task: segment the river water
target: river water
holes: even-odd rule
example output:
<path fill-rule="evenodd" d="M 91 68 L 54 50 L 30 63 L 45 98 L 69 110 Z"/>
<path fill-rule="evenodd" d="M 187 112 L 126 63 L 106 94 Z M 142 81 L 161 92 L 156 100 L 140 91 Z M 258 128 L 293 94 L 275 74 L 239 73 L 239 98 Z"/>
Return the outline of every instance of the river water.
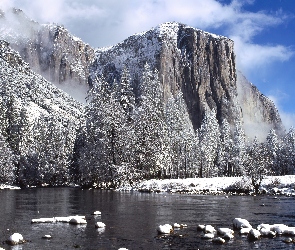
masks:
<path fill-rule="evenodd" d="M 5 249 L 22 250 L 65 249 L 84 249 L 89 250 L 126 248 L 130 250 L 145 249 L 274 249 L 295 249 L 295 244 L 287 244 L 283 242 L 284 237 L 277 237 L 273 239 L 262 239 L 255 242 L 249 242 L 246 237 L 241 237 L 236 231 L 234 239 L 222 245 L 215 245 L 210 241 L 201 239 L 202 233 L 197 231 L 197 224 L 210 224 L 216 227 L 232 227 L 232 220 L 236 217 L 246 218 L 255 227 L 261 223 L 283 223 L 290 226 L 295 226 L 295 199 L 287 197 L 259 196 L 255 197 L 251 196 L 206 196 L 179 194 L 168 194 L 164 193 L 154 194 L 131 192 L 122 192 L 99 190 L 83 190 L 76 188 L 35 188 L 37 189 L 14 190 L 0 190 L 0 247 Z M 86 215 L 88 225 L 76 226 L 65 223 L 43 224 L 31 224 L 31 219 L 45 217 L 66 216 L 71 215 Z M 176 222 L 186 224 L 187 228 L 180 229 L 170 236 L 158 236 L 156 230 L 158 225 L 167 223 L 172 224 Z M 21 233 L 28 242 L 24 244 L 12 247 L 8 246 L 4 241 L 14 232 Z M 106 225 L 106 229 L 95 229 L 95 221 L 103 221 Z M 90 215 L 97 210 L 101 211 L 102 215 L 97 217 Z M 53 239 L 47 240 L 41 238 L 48 233 Z"/>

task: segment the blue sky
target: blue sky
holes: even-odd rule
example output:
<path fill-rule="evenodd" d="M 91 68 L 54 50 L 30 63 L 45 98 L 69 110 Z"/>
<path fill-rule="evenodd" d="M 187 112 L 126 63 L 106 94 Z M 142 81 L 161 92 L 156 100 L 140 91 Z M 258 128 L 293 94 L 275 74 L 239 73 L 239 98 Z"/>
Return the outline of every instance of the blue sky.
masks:
<path fill-rule="evenodd" d="M 229 37 L 234 40 L 238 67 L 251 82 L 256 85 L 261 92 L 271 98 L 279 109 L 283 122 L 287 128 L 295 125 L 295 0 L 289 0 L 53 0 L 49 1 L 31 0 L 0 0 L 0 8 L 4 9 L 13 6 L 20 8 L 31 18 L 41 23 L 55 22 L 64 25 L 69 31 L 94 47 L 99 47 L 113 45 L 123 40 L 132 34 L 144 31 L 156 26 L 161 23 L 168 21 L 176 21 L 211 32 Z"/>

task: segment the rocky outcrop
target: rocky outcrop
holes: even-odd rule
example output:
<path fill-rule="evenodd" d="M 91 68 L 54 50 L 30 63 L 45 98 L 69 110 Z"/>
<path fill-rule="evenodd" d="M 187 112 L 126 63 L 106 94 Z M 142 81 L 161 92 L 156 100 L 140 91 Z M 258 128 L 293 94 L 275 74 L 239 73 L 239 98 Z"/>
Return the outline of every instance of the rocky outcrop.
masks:
<path fill-rule="evenodd" d="M 1 12 L 0 19 L 0 38 L 9 42 L 11 47 L 19 52 L 21 56 L 30 66 L 35 72 L 40 74 L 50 81 L 56 84 L 60 84 L 71 83 L 88 86 L 89 66 L 92 62 L 94 57 L 94 50 L 80 39 L 73 36 L 63 27 L 58 25 L 41 25 L 29 19 L 21 10 L 14 9 L 6 12 Z"/>
<path fill-rule="evenodd" d="M 256 86 L 249 82 L 241 72 L 237 70 L 237 86 L 239 102 L 241 106 L 243 115 L 245 133 L 250 137 L 258 136 L 260 139 L 264 139 L 271 128 L 274 128 L 279 133 L 283 131 L 284 129 L 279 113 L 273 102 L 259 91 Z"/>
<path fill-rule="evenodd" d="M 227 119 L 232 125 L 241 119 L 241 111 L 237 99 L 235 57 L 233 46 L 233 41 L 224 37 L 218 36 L 177 23 L 164 23 L 156 28 L 141 34 L 135 35 L 129 38 L 117 45 L 109 48 L 96 50 L 96 60 L 92 68 L 92 80 L 97 76 L 104 75 L 110 82 L 119 75 L 125 65 L 129 68 L 134 86 L 138 94 L 138 82 L 145 63 L 149 63 L 151 67 L 158 70 L 164 92 L 164 100 L 182 90 L 188 108 L 191 119 L 195 128 L 199 127 L 206 108 L 215 109 L 217 112 L 217 118 L 220 123 L 223 119 Z"/>

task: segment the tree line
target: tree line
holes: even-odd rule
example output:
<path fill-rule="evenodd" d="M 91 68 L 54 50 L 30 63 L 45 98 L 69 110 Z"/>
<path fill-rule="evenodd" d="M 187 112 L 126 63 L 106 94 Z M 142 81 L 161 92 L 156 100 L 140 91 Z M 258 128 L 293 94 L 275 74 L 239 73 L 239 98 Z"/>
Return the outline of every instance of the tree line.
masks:
<path fill-rule="evenodd" d="M 21 101 L 11 92 L 7 93 L 7 87 L 2 86 L 2 91 L 0 101 L 0 164 L 0 183 L 10 184 L 15 183 L 22 186 L 45 185 L 55 186 L 75 184 L 105 188 L 118 187 L 122 185 L 131 185 L 138 180 L 156 178 L 185 178 L 227 176 L 250 176 L 254 185 L 258 185 L 263 175 L 277 175 L 294 174 L 295 148 L 295 132 L 292 128 L 282 136 L 278 136 L 275 130 L 270 130 L 265 142 L 259 142 L 256 138 L 250 142 L 246 137 L 241 122 L 231 125 L 224 119 L 220 125 L 216 118 L 216 113 L 214 109 L 206 108 L 200 128 L 195 130 L 191 122 L 184 99 L 181 92 L 171 97 L 164 103 L 163 92 L 159 78 L 159 72 L 152 71 L 146 63 L 139 85 L 139 95 L 135 97 L 128 69 L 124 68 L 120 79 L 110 83 L 103 77 L 97 78 L 88 94 L 83 122 L 79 121 L 79 126 L 72 120 L 59 117 L 49 116 L 43 113 L 33 119 L 26 108 L 26 100 Z"/>

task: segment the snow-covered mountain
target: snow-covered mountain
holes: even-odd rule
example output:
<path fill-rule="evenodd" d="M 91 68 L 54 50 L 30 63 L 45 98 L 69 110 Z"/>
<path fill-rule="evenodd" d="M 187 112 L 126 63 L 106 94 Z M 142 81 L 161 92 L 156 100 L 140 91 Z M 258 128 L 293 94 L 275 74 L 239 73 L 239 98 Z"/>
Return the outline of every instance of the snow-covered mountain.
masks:
<path fill-rule="evenodd" d="M 274 160 L 270 163 L 261 157 L 254 157 L 252 151 L 267 152 L 272 156 L 282 153 L 281 159 L 287 159 L 287 149 L 283 152 L 266 150 L 265 145 L 254 140 L 253 147 L 246 147 L 243 125 L 248 137 L 261 136 L 264 140 L 268 132 L 268 140 L 277 146 L 278 140 L 276 132 L 284 129 L 278 112 L 274 104 L 237 71 L 235 63 L 234 42 L 228 38 L 208 33 L 180 23 L 172 22 L 161 24 L 150 30 L 130 37 L 118 44 L 108 48 L 99 48 L 95 50 L 78 38 L 70 34 L 64 27 L 53 24 L 42 25 L 29 19 L 21 10 L 13 10 L 0 13 L 0 140 L 1 150 L 6 154 L 0 154 L 0 182 L 15 183 L 22 185 L 66 185 L 73 181 L 85 185 L 120 185 L 126 180 L 132 182 L 137 179 L 160 177 L 168 178 L 205 177 L 224 175 L 240 175 L 245 173 L 250 161 L 245 157 L 247 149 L 254 162 L 263 159 L 260 165 L 266 164 L 270 170 L 282 174 L 291 173 L 288 163 L 286 169 L 280 169 L 280 161 Z M 89 89 L 89 103 L 84 105 L 86 93 Z M 269 146 L 270 149 L 276 150 L 280 147 Z M 286 148 L 291 145 L 285 142 Z M 288 136 L 295 134 L 291 131 Z"/>
<path fill-rule="evenodd" d="M 139 79 L 145 63 L 158 70 L 164 93 L 164 101 L 181 91 L 187 105 L 190 117 L 195 128 L 199 128 L 206 108 L 217 110 L 217 118 L 220 124 L 225 118 L 232 126 L 241 120 L 248 124 L 248 120 L 257 125 L 262 122 L 266 123 L 269 127 L 279 128 L 282 126 L 279 114 L 274 105 L 266 96 L 262 98 L 257 88 L 255 94 L 247 95 L 247 103 L 243 97 L 239 99 L 238 95 L 244 92 L 238 93 L 237 76 L 235 63 L 234 42 L 228 38 L 208 33 L 188 26 L 183 24 L 173 22 L 162 24 L 151 30 L 130 37 L 117 45 L 107 48 L 100 48 L 95 51 L 96 59 L 94 63 L 91 67 L 91 79 L 94 80 L 95 78 L 103 75 L 110 82 L 119 77 L 125 65 L 129 69 L 137 95 L 140 95 L 138 88 Z M 247 107 L 252 103 L 260 103 L 257 111 L 253 112 L 252 106 Z M 238 81 L 240 87 L 246 90 L 248 85 L 242 81 Z M 260 119 L 256 119 L 258 112 Z"/>

